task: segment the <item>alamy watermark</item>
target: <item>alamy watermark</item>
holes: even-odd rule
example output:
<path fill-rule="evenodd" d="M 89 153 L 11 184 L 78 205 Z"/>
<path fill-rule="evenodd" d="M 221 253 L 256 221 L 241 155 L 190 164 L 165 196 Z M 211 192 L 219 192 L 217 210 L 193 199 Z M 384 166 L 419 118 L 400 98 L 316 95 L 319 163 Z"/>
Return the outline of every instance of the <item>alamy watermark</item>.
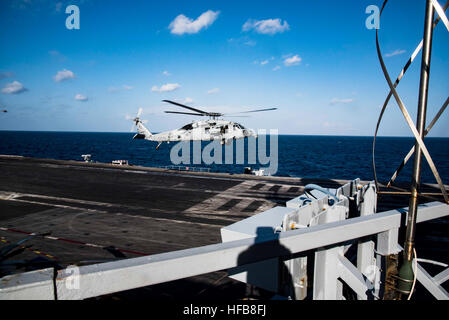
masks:
<path fill-rule="evenodd" d="M 234 147 L 233 143 L 227 144 L 223 147 L 219 140 L 214 140 L 208 144 L 202 149 L 201 141 L 182 141 L 173 146 L 170 153 L 170 159 L 173 165 L 185 164 L 183 165 L 201 164 L 203 163 L 207 165 L 215 164 L 219 165 L 223 164 L 223 148 L 224 150 L 224 164 L 241 164 L 245 164 L 245 142 L 243 138 L 235 140 L 235 163 L 234 162 Z M 250 137 L 247 140 L 247 155 L 246 153 L 247 164 L 257 164 L 257 159 L 259 164 L 266 166 L 264 169 L 265 174 L 274 175 L 278 169 L 278 129 L 270 129 L 268 134 L 266 129 L 258 129 L 258 139 Z M 267 137 L 269 137 L 269 154 L 267 153 L 268 149 L 267 142 Z M 193 145 L 191 153 L 191 143 Z"/>
<path fill-rule="evenodd" d="M 70 30 L 73 29 L 80 29 L 80 10 L 78 6 L 74 5 L 68 5 L 65 10 L 66 14 L 70 14 L 66 19 L 65 24 L 66 28 Z"/>
<path fill-rule="evenodd" d="M 75 265 L 70 265 L 63 271 L 70 276 L 65 279 L 65 283 L 66 289 L 72 290 L 76 290 L 80 288 L 80 274 L 79 267 Z"/>
<path fill-rule="evenodd" d="M 373 29 L 380 29 L 380 8 L 376 5 L 370 5 L 365 8 L 365 13 L 370 15 L 366 18 L 365 23 L 366 28 L 370 30 Z M 80 8 L 76 5 L 68 5 L 65 10 L 66 14 L 70 14 L 66 19 L 65 25 L 67 29 L 71 30 L 74 29 L 80 29 Z"/>
<path fill-rule="evenodd" d="M 378 6 L 374 5 L 370 5 L 366 7 L 365 13 L 370 15 L 366 18 L 365 23 L 366 28 L 370 30 L 373 29 L 379 29 L 380 27 L 380 11 Z"/>

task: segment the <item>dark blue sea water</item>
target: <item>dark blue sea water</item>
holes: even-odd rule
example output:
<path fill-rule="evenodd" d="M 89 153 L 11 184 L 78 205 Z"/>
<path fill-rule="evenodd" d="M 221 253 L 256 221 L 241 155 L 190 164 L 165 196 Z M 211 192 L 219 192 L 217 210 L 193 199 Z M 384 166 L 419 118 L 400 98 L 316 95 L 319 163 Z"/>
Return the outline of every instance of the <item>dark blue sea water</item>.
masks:
<path fill-rule="evenodd" d="M 122 159 L 128 160 L 130 164 L 153 167 L 172 165 L 170 158 L 170 150 L 175 144 L 168 145 L 164 143 L 159 150 L 155 150 L 156 143 L 142 140 L 132 140 L 133 133 L 46 132 L 34 132 L 0 131 L 0 154 L 20 155 L 30 157 L 59 159 L 66 160 L 82 160 L 81 154 L 91 154 L 94 161 L 109 163 L 113 160 Z M 364 180 L 373 180 L 372 159 L 372 137 L 322 136 L 280 135 L 278 139 L 279 153 L 278 176 L 288 176 L 314 178 L 339 179 L 353 179 L 358 177 Z M 413 139 L 402 137 L 381 137 L 377 139 L 376 152 L 376 165 L 379 181 L 387 181 L 398 165 L 413 145 Z M 425 142 L 443 180 L 445 184 L 449 184 L 449 138 L 426 138 Z M 235 164 L 207 165 L 203 164 L 197 166 L 210 168 L 212 172 L 243 173 L 245 166 L 260 168 L 258 164 Z M 435 183 L 432 173 L 425 161 L 422 173 L 422 182 Z M 413 157 L 397 180 L 410 182 Z M 245 162 L 248 154 L 245 150 Z"/>

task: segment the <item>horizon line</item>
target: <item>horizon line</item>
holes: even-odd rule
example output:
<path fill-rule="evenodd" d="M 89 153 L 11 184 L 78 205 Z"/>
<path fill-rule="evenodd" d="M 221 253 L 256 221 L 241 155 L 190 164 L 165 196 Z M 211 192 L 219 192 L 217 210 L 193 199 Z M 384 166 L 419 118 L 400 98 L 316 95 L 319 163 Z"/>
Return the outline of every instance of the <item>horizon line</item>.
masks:
<path fill-rule="evenodd" d="M 65 131 L 51 130 L 8 130 L 0 129 L 0 132 L 37 132 L 60 133 L 107 133 L 132 134 L 137 132 L 115 131 L 77 131 L 69 130 Z M 327 136 L 350 137 L 367 137 L 374 138 L 374 135 L 357 135 L 335 134 L 299 134 L 301 133 L 290 134 L 284 133 L 286 134 L 277 134 L 280 136 Z M 376 137 L 382 137 L 403 138 L 414 138 L 413 136 L 391 135 L 379 135 Z M 426 136 L 426 138 L 449 138 L 449 136 Z"/>

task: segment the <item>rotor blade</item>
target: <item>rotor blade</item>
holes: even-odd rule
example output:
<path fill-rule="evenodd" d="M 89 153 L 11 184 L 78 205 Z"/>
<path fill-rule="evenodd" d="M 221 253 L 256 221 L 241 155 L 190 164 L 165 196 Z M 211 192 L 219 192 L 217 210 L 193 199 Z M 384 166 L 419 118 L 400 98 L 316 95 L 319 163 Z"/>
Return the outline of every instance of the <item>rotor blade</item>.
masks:
<path fill-rule="evenodd" d="M 236 118 L 234 117 L 241 118 L 248 118 L 251 116 L 240 116 L 226 115 L 222 115 L 225 117 L 229 117 Z"/>
<path fill-rule="evenodd" d="M 179 103 L 168 100 L 161 100 L 164 102 L 170 103 L 181 107 L 186 108 L 193 111 L 200 113 L 205 114 L 205 115 L 209 113 L 198 109 L 193 108 Z"/>
<path fill-rule="evenodd" d="M 133 132 L 135 127 L 135 125 L 134 121 L 135 117 L 132 117 L 128 115 L 126 115 L 126 120 L 130 120 L 134 122 L 133 123 L 130 128 L 129 132 Z"/>
<path fill-rule="evenodd" d="M 137 117 L 138 119 L 140 117 L 143 111 L 143 108 L 139 108 L 138 110 Z"/>
<path fill-rule="evenodd" d="M 180 114 L 193 115 L 200 116 L 204 116 L 207 114 L 195 113 L 180 112 L 170 111 L 163 111 L 166 113 Z"/>
<path fill-rule="evenodd" d="M 226 114 L 225 115 L 239 114 L 246 113 L 260 112 L 267 111 L 277 110 L 277 108 L 268 108 L 266 109 L 262 109 L 247 111 L 234 113 Z"/>

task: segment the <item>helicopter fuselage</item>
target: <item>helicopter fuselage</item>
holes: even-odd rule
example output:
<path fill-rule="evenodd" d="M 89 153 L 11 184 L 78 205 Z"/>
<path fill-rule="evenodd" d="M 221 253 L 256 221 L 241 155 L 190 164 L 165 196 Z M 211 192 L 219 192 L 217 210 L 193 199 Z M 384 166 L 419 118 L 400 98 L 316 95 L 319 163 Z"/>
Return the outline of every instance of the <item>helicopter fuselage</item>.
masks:
<path fill-rule="evenodd" d="M 229 121 L 217 119 L 210 119 L 208 120 L 204 120 L 194 121 L 182 127 L 183 128 L 163 132 L 156 134 L 151 134 L 147 128 L 139 121 L 137 124 L 138 133 L 133 139 L 143 139 L 151 141 L 155 141 L 160 143 L 164 142 L 195 141 L 211 141 L 218 140 L 222 144 L 229 143 L 237 139 L 241 139 L 252 136 L 257 138 L 257 135 L 254 130 L 245 128 L 241 124 Z"/>
<path fill-rule="evenodd" d="M 248 129 L 237 123 L 220 119 L 219 118 L 225 116 L 232 116 L 232 114 L 225 114 L 217 112 L 209 112 L 188 106 L 175 101 L 167 100 L 162 101 L 184 108 L 190 112 L 168 111 L 164 113 L 190 115 L 210 118 L 207 120 L 194 121 L 178 129 L 164 132 L 157 134 L 152 134 L 144 125 L 139 117 L 144 109 L 140 108 L 136 118 L 133 120 L 137 127 L 138 132 L 133 139 L 142 139 L 159 142 L 156 149 L 164 142 L 195 141 L 213 141 L 218 140 L 222 144 L 230 144 L 234 140 L 247 138 L 251 136 L 257 138 L 256 132 L 252 129 Z M 265 108 L 261 109 L 244 111 L 235 114 L 246 114 L 250 113 L 277 110 L 277 108 Z"/>

